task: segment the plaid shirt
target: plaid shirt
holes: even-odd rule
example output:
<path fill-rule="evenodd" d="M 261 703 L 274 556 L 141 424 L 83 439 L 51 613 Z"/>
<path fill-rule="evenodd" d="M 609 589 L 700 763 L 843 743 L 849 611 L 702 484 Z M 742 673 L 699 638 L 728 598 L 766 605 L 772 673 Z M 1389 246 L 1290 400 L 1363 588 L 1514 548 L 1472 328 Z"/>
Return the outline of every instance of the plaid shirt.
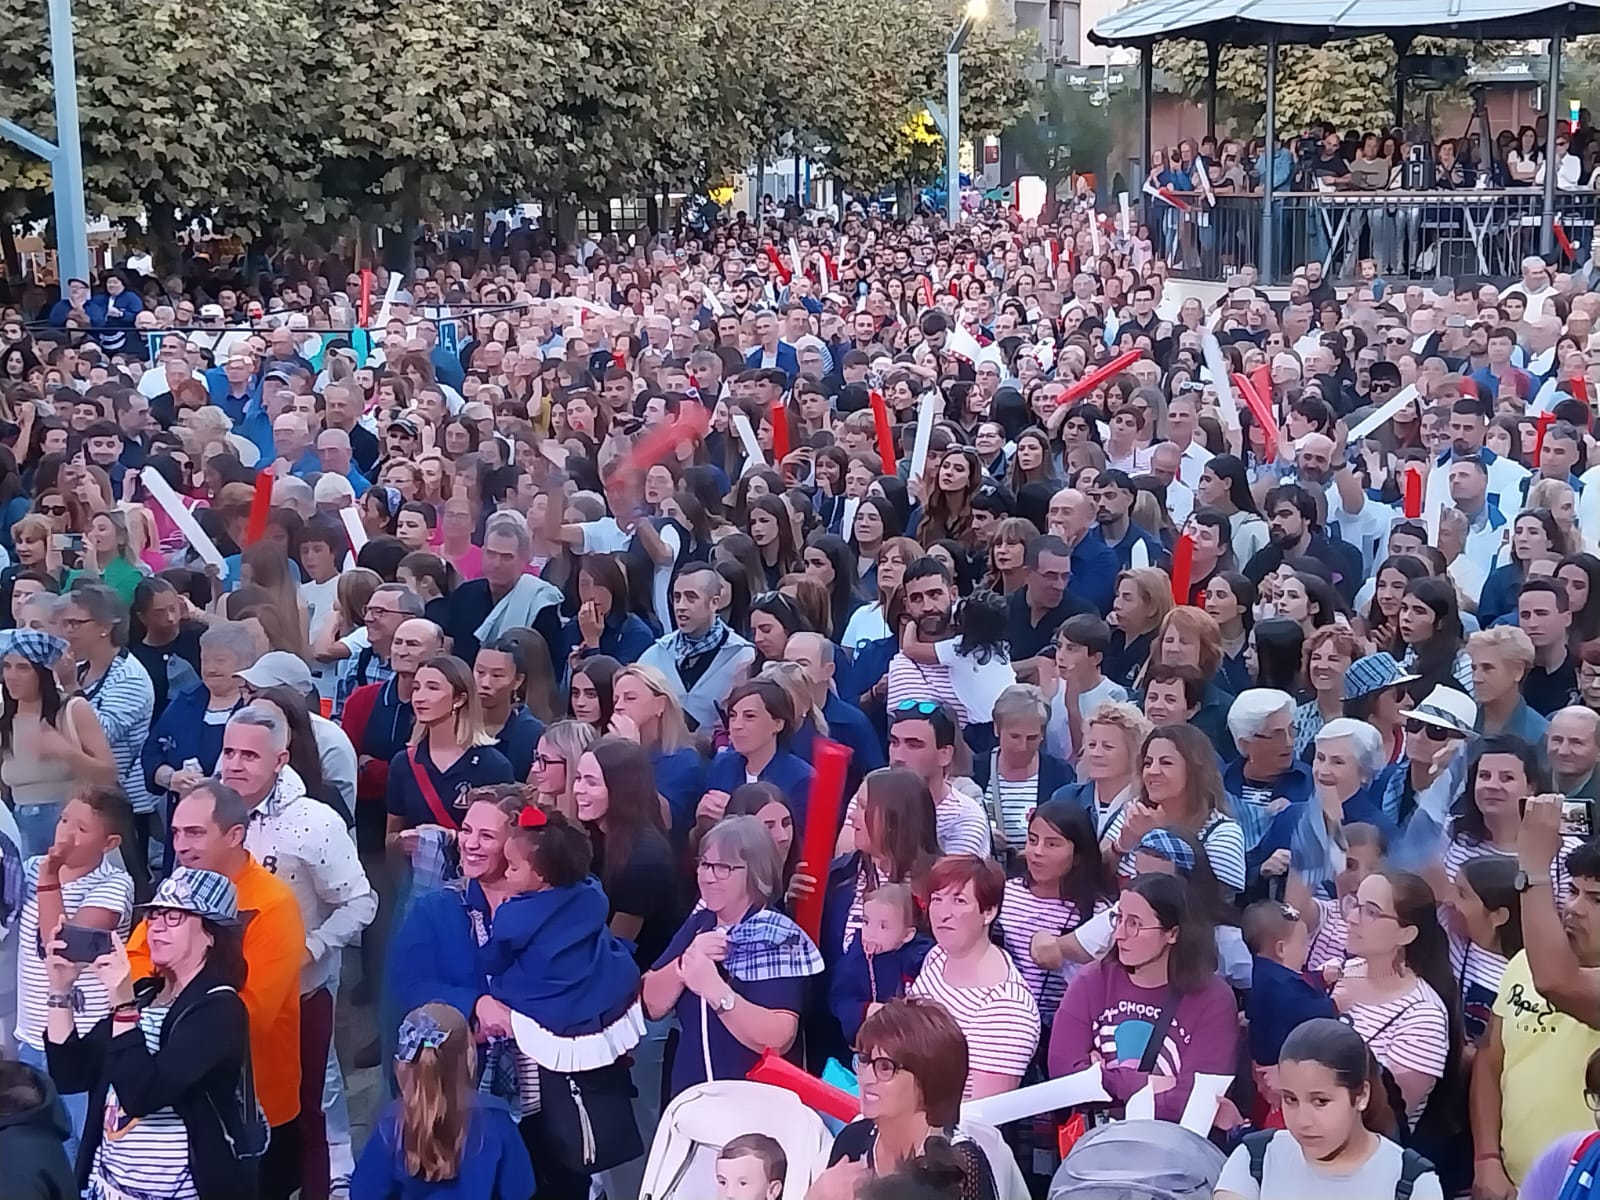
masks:
<path fill-rule="evenodd" d="M 341 673 L 336 683 L 333 720 L 339 719 L 350 696 L 357 688 L 366 684 L 386 682 L 394 677 L 395 673 L 391 665 L 369 649 L 356 652 L 351 662 L 350 669 Z"/>
<path fill-rule="evenodd" d="M 83 688 L 84 697 L 90 702 L 105 733 L 117 766 L 118 779 L 137 814 L 155 810 L 156 800 L 147 790 L 141 754 L 149 734 L 155 702 L 153 684 L 144 666 L 125 649 L 116 655 L 103 678 Z M 88 667 L 80 666 L 79 681 L 81 686 Z"/>
<path fill-rule="evenodd" d="M 790 918 L 772 909 L 759 909 L 727 931 L 727 955 L 724 965 L 730 975 L 745 983 L 812 976 L 822 973 L 824 965 L 820 953 L 812 941 Z M 714 915 L 704 910 L 701 915 L 708 919 L 707 929 L 716 923 Z"/>

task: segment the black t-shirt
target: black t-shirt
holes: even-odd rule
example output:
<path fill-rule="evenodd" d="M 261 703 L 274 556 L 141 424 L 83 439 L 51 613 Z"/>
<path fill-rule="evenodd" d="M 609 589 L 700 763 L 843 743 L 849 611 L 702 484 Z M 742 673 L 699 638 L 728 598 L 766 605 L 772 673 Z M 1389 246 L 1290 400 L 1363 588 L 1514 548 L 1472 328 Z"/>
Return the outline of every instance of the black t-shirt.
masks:
<path fill-rule="evenodd" d="M 1341 178 L 1348 176 L 1350 172 L 1346 160 L 1336 153 L 1332 158 L 1319 157 L 1312 162 L 1309 169 L 1312 176 L 1317 180 Z"/>
<path fill-rule="evenodd" d="M 605 836 L 591 825 L 590 830 L 594 848 L 593 873 L 602 880 L 610 905 L 609 918 L 621 913 L 642 918 L 643 924 L 635 940 L 634 957 L 641 970 L 650 970 L 674 936 L 684 916 L 677 867 L 671 846 L 664 834 L 655 830 L 642 831 L 634 841 L 628 861 L 612 878 L 607 872 Z"/>
<path fill-rule="evenodd" d="M 1573 656 L 1569 653 L 1555 671 L 1549 671 L 1537 663 L 1529 670 L 1522 687 L 1523 696 L 1531 708 L 1548 718 L 1561 709 L 1573 703 L 1577 690 L 1576 671 Z"/>
<path fill-rule="evenodd" d="M 190 666 L 197 678 L 200 670 L 200 638 L 206 627 L 200 622 L 184 621 L 173 641 L 160 646 L 150 646 L 141 640 L 131 643 L 128 648 L 131 655 L 143 665 L 151 678 L 155 702 L 151 720 L 159 717 L 167 706 L 170 698 L 171 667 L 170 660 L 175 656 Z"/>

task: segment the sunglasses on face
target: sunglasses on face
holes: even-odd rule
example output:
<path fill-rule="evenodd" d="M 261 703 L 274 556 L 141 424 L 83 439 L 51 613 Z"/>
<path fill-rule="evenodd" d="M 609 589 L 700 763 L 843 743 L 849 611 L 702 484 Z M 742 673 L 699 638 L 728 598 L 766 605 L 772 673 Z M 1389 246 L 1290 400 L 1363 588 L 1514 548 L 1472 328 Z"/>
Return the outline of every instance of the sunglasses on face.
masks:
<path fill-rule="evenodd" d="M 39 510 L 42 515 L 51 516 L 64 516 L 68 514 L 68 509 L 64 506 L 41 506 Z"/>
<path fill-rule="evenodd" d="M 1461 737 L 1462 735 L 1432 723 L 1415 718 L 1408 718 L 1405 723 L 1406 732 L 1412 734 L 1421 734 L 1436 742 L 1442 742 Z"/>

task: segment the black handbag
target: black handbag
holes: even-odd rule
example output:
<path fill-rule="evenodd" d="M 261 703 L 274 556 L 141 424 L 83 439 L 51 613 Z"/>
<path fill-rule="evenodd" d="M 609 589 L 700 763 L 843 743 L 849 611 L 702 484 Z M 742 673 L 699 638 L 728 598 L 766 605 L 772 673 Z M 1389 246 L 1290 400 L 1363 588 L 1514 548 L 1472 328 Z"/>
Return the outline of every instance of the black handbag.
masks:
<path fill-rule="evenodd" d="M 632 1105 L 637 1092 L 630 1077 L 631 1058 L 625 1057 L 609 1065 L 584 1072 L 561 1072 L 539 1067 L 541 1113 L 546 1145 L 562 1166 L 579 1173 L 591 1174 L 606 1170 L 640 1157 L 645 1152 Z"/>

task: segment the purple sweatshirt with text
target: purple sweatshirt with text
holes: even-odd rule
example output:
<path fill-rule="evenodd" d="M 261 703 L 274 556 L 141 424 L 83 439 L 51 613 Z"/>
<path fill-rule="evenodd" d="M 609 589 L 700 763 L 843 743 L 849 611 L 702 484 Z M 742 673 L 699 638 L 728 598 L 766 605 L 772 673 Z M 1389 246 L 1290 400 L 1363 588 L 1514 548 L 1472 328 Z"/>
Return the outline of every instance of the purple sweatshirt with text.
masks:
<path fill-rule="evenodd" d="M 1086 966 L 1075 975 L 1064 994 L 1050 1032 L 1047 1070 L 1053 1079 L 1089 1068 L 1096 1053 L 1103 1066 L 1104 1086 L 1115 1102 L 1122 1104 L 1144 1087 L 1149 1076 L 1137 1070 L 1160 1016 L 1167 989 L 1137 987 L 1114 956 Z M 1235 1075 L 1239 1032 L 1237 1008 L 1232 989 L 1221 977 L 1214 974 L 1198 992 L 1179 997 L 1153 1073 L 1175 1077 L 1177 1086 L 1157 1095 L 1155 1109 L 1157 1119 L 1177 1121 L 1181 1116 L 1196 1074 Z"/>

